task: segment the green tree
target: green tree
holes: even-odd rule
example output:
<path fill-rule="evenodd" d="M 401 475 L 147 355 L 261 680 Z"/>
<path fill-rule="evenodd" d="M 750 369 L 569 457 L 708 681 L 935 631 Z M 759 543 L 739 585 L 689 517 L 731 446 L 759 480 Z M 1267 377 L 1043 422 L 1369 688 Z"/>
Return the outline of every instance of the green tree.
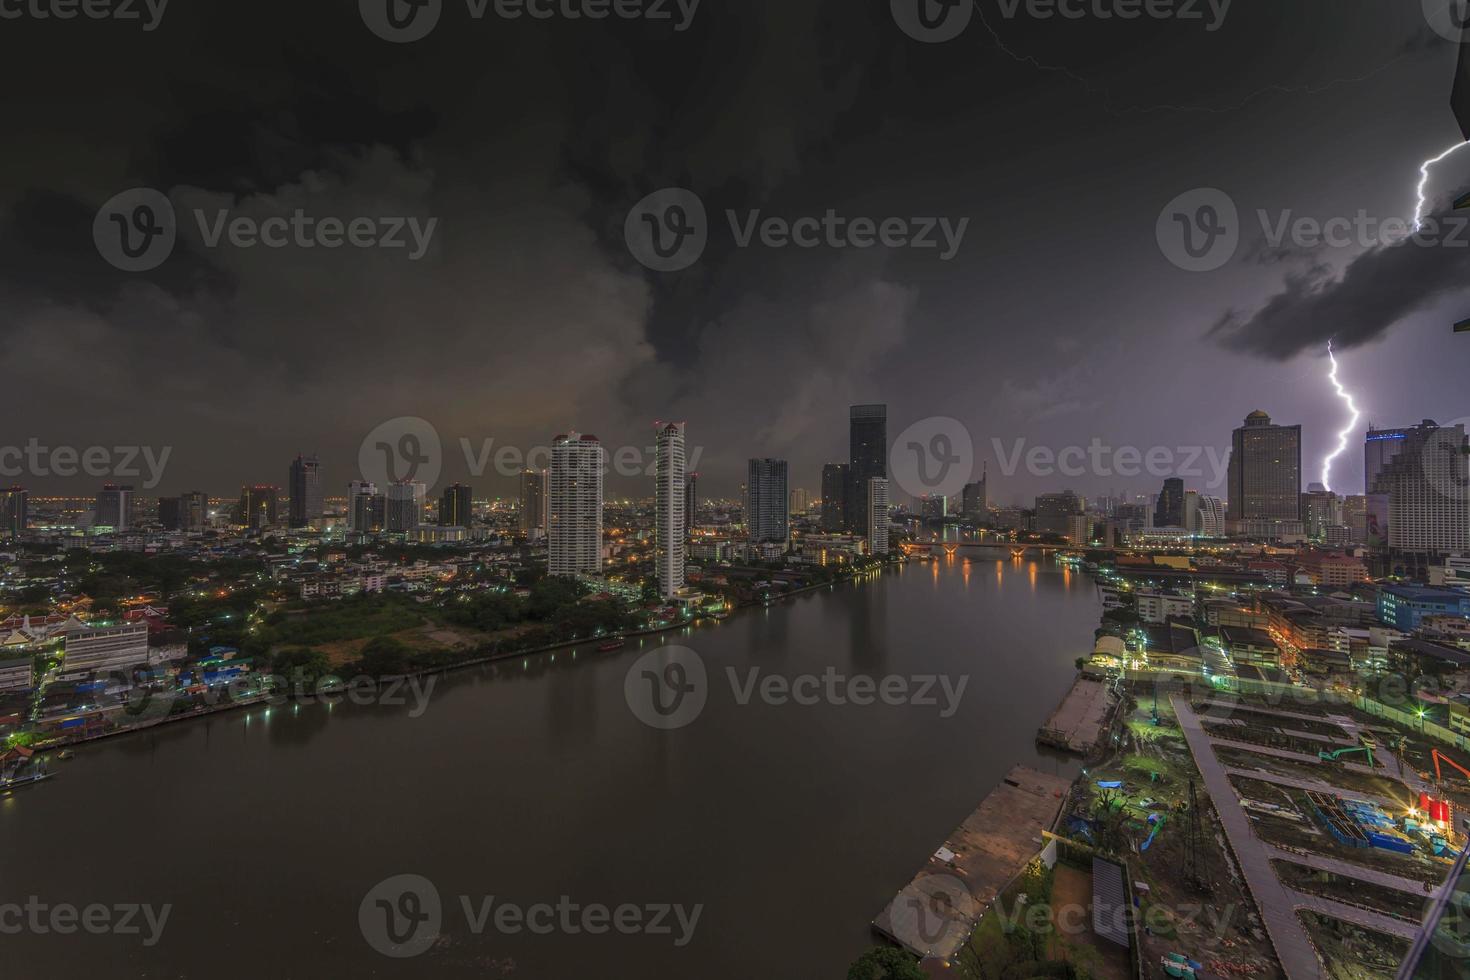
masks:
<path fill-rule="evenodd" d="M 863 953 L 850 967 L 847 974 L 847 980 L 926 980 L 926 976 L 913 956 L 898 948 L 889 946 L 875 946 Z"/>
<path fill-rule="evenodd" d="M 405 672 L 410 651 L 405 644 L 393 637 L 376 637 L 368 642 L 363 648 L 359 660 L 359 667 L 363 673 L 376 677 L 400 674 Z"/>

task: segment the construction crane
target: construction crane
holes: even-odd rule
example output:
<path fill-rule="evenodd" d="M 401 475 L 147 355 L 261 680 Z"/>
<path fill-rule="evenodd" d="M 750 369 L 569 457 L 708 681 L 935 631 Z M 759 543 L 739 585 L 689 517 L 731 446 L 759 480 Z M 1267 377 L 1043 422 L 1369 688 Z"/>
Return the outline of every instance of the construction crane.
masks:
<path fill-rule="evenodd" d="M 1432 748 L 1431 753 L 1434 766 L 1437 785 L 1442 783 L 1441 761 L 1447 763 L 1464 775 L 1470 780 L 1470 770 L 1459 764 L 1448 756 L 1443 754 L 1436 748 Z"/>
<path fill-rule="evenodd" d="M 1342 756 L 1353 753 L 1360 752 L 1366 753 L 1369 767 L 1373 766 L 1372 748 L 1366 745 L 1362 745 L 1339 749 L 1332 752 L 1319 752 L 1319 761 L 1336 761 Z"/>

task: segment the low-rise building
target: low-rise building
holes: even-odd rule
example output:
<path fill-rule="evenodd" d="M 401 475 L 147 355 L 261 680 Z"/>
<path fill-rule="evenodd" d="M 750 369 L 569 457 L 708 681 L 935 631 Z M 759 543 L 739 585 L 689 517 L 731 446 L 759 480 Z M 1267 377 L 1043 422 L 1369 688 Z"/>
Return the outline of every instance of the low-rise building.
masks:
<path fill-rule="evenodd" d="M 60 680 L 74 679 L 98 672 L 129 669 L 148 664 L 148 626 L 144 623 L 131 623 L 113 626 L 91 627 L 70 631 L 65 634 Z"/>
<path fill-rule="evenodd" d="M 1137 615 L 1143 623 L 1164 623 L 1171 617 L 1189 618 L 1193 615 L 1193 598 L 1176 592 L 1136 592 Z"/>
<path fill-rule="evenodd" d="M 35 687 L 34 668 L 34 660 L 30 657 L 0 660 L 0 692 L 22 692 L 31 690 Z"/>
<path fill-rule="evenodd" d="M 1380 588 L 1377 605 L 1379 621 L 1405 632 L 1413 632 L 1419 628 L 1424 618 L 1430 616 L 1451 616 L 1470 619 L 1470 593 L 1452 589 L 1407 585 L 1389 585 Z"/>
<path fill-rule="evenodd" d="M 1280 650 L 1270 633 L 1261 629 L 1245 627 L 1222 627 L 1219 631 L 1221 644 L 1234 663 L 1276 667 L 1280 664 Z"/>

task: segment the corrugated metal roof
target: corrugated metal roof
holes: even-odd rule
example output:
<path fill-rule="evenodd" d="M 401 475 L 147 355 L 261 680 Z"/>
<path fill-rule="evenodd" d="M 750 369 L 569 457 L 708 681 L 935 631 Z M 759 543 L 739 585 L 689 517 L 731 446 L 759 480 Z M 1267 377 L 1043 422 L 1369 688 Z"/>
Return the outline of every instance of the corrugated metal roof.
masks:
<path fill-rule="evenodd" d="M 1093 932 L 1127 950 L 1131 945 L 1128 927 L 1129 909 L 1123 868 L 1119 865 L 1095 856 L 1093 862 Z"/>

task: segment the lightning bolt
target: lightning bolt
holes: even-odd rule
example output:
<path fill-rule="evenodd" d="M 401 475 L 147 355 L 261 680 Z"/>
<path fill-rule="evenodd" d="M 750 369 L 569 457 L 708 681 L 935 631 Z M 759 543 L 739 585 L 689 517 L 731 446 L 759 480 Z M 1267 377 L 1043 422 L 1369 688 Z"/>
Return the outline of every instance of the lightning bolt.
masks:
<path fill-rule="evenodd" d="M 1353 399 L 1340 382 L 1338 378 L 1338 363 L 1335 358 L 1331 342 L 1329 340 L 1328 351 L 1331 368 L 1328 378 L 1336 390 L 1337 396 L 1345 402 L 1352 416 L 1346 427 L 1338 435 L 1338 447 L 1323 460 L 1321 483 L 1330 492 L 1330 472 L 1333 461 L 1347 449 L 1350 436 L 1354 433 L 1361 416 L 1354 403 Z"/>
<path fill-rule="evenodd" d="M 1417 198 L 1414 215 L 1414 229 L 1417 233 L 1421 229 L 1425 209 L 1427 205 L 1427 186 L 1431 168 L 1468 143 L 1461 142 L 1453 145 L 1436 156 L 1424 162 L 1420 168 L 1420 179 L 1417 190 Z"/>

